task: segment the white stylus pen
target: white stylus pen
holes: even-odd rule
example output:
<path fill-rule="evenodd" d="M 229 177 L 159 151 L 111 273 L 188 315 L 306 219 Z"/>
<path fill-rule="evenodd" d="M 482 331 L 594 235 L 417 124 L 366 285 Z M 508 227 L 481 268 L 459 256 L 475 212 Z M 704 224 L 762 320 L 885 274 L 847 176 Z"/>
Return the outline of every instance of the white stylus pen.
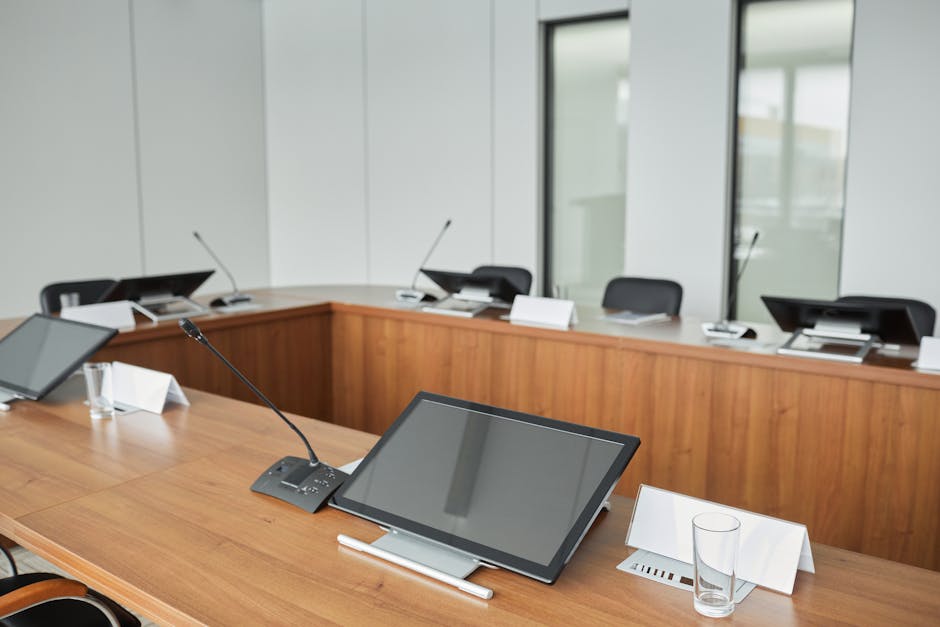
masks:
<path fill-rule="evenodd" d="M 365 553 L 370 554 L 398 565 L 412 570 L 457 588 L 462 591 L 484 599 L 491 599 L 493 595 L 493 590 L 456 577 L 387 551 L 343 534 L 338 534 L 337 539 L 340 544 Z"/>

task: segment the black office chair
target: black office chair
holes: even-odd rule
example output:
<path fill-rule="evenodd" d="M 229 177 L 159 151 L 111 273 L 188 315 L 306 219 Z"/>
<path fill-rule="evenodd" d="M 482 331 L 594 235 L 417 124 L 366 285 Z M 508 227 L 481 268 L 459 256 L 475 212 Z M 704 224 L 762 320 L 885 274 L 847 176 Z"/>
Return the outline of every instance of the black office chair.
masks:
<path fill-rule="evenodd" d="M 97 303 L 116 285 L 117 281 L 110 279 L 97 279 L 93 280 L 53 283 L 45 286 L 40 292 L 40 301 L 42 313 L 47 314 L 56 313 L 61 310 L 60 295 L 70 293 L 77 293 L 80 305 Z"/>
<path fill-rule="evenodd" d="M 932 306 L 925 302 L 913 299 L 888 297 L 855 295 L 846 295 L 838 298 L 837 302 L 844 302 L 907 306 L 913 320 L 919 341 L 923 336 L 933 336 L 936 318 L 936 311 Z"/>
<path fill-rule="evenodd" d="M 33 573 L 19 574 L 13 556 L 5 549 L 0 547 L 10 564 L 12 575 L 0 579 L 0 627 L 47 627 L 61 625 L 73 627 L 139 627 L 141 623 L 135 616 L 108 598 L 88 588 L 82 583 L 51 573 Z"/>
<path fill-rule="evenodd" d="M 472 271 L 471 275 L 482 277 L 504 277 L 518 289 L 521 294 L 528 295 L 530 291 L 532 282 L 532 275 L 530 271 L 522 267 L 506 266 L 479 266 Z"/>
<path fill-rule="evenodd" d="M 602 302 L 603 308 L 627 310 L 639 313 L 666 313 L 670 315 L 678 315 L 680 310 L 684 288 L 678 283 L 671 280 L 634 277 L 616 277 L 608 282 Z"/>

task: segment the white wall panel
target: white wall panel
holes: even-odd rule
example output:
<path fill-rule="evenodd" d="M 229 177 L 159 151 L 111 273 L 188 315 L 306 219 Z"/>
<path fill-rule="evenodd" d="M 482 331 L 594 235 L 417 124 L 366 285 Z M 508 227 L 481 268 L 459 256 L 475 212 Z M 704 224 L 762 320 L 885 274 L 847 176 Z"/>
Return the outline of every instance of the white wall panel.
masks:
<path fill-rule="evenodd" d="M 266 285 L 270 282 L 265 167 L 261 3 L 257 0 L 178 0 L 171 2 L 136 1 L 132 4 L 136 49 L 145 269 L 148 274 L 215 268 L 214 262 L 190 234 L 196 228 L 236 276 L 240 287 Z M 225 275 L 218 271 L 201 291 L 223 291 L 231 289 Z"/>
<path fill-rule="evenodd" d="M 541 229 L 540 191 L 539 176 L 541 159 L 539 135 L 541 126 L 539 89 L 540 85 L 540 35 L 536 0 L 514 0 L 514 2 L 494 2 L 493 36 L 494 52 L 492 101 L 493 111 L 493 262 L 500 265 L 518 265 L 530 269 L 534 275 L 532 294 L 538 294 L 540 285 L 539 260 Z"/>
<path fill-rule="evenodd" d="M 467 271 L 492 259 L 491 94 L 491 3 L 484 0 L 469 2 L 430 0 L 385 0 L 366 3 L 366 69 L 369 274 L 372 283 L 407 284 L 438 230 L 449 216 L 454 223 L 429 264 L 433 267 Z"/>
<path fill-rule="evenodd" d="M 265 26 L 266 102 L 268 162 L 271 274 L 274 285 L 366 282 L 367 273 L 364 122 L 363 1 L 338 0 L 279 0 L 264 3 Z"/>
<path fill-rule="evenodd" d="M 670 278 L 683 284 L 684 291 L 682 314 L 710 319 L 719 317 L 726 254 L 728 157 L 730 77 L 732 7 L 730 0 L 703 2 L 696 0 L 633 0 L 631 7 L 631 31 L 630 110 L 627 177 L 626 274 Z"/>
<path fill-rule="evenodd" d="M 940 263 L 940 246 L 936 245 L 940 227 L 940 123 L 936 110 L 940 97 L 940 4 L 932 0 L 909 0 L 887 3 L 870 0 L 856 1 L 846 200 L 840 292 L 844 293 L 903 296 L 925 300 L 940 310 L 940 281 L 936 276 Z"/>
<path fill-rule="evenodd" d="M 128 3 L 117 0 L 89 0 L 7 1 L 0 4 L 0 205 L 3 240 L 0 255 L 3 278 L 3 297 L 0 301 L 0 317 L 19 316 L 38 310 L 38 294 L 43 285 L 55 281 L 137 274 L 141 270 L 139 223 L 134 154 Z"/>

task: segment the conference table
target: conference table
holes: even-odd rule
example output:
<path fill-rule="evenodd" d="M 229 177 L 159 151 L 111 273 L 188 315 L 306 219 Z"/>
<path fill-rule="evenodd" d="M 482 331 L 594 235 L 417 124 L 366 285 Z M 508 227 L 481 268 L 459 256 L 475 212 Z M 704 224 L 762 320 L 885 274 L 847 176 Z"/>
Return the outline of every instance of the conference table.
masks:
<path fill-rule="evenodd" d="M 248 485 L 271 463 L 286 454 L 303 455 L 302 443 L 265 407 L 187 388 L 190 406 L 170 404 L 162 415 L 140 412 L 92 421 L 83 402 L 82 380 L 77 375 L 41 402 L 17 401 L 10 412 L 0 413 L 0 532 L 42 556 L 85 583 L 162 625 L 444 624 L 471 623 L 517 624 L 714 623 L 693 611 L 691 593 L 616 570 L 616 566 L 632 552 L 624 543 L 632 505 L 628 497 L 614 496 L 611 510 L 601 514 L 557 582 L 550 586 L 507 571 L 482 569 L 470 579 L 496 591 L 489 602 L 471 597 L 445 585 L 340 546 L 335 539 L 340 532 L 370 542 L 383 534 L 375 524 L 328 507 L 312 515 L 272 498 L 251 492 Z M 816 574 L 798 573 L 792 597 L 759 588 L 739 605 L 728 623 L 788 625 L 802 623 L 931 624 L 940 619 L 940 573 L 814 543 Z M 378 436 L 332 423 L 293 416 L 325 462 L 338 466 L 364 456 Z"/>
<path fill-rule="evenodd" d="M 917 347 L 875 352 L 862 366 L 774 354 L 786 336 L 775 327 L 757 324 L 758 340 L 722 347 L 703 338 L 699 320 L 684 317 L 642 327 L 605 322 L 601 308 L 578 305 L 578 323 L 566 330 L 520 326 L 501 319 L 508 310 L 493 309 L 471 319 L 429 313 L 394 301 L 394 286 L 329 285 L 253 289 L 256 308 L 195 318 L 209 339 L 284 410 L 380 435 L 419 390 L 423 390 L 639 436 L 643 443 L 620 483 L 616 493 L 631 498 L 641 483 L 805 524 L 813 541 L 938 571 L 940 565 L 940 377 L 911 369 Z M 173 321 L 157 324 L 141 321 L 134 330 L 118 334 L 94 359 L 118 360 L 173 373 L 182 385 L 257 404 L 249 390 L 199 345 L 185 337 Z M 17 321 L 0 321 L 0 334 Z"/>

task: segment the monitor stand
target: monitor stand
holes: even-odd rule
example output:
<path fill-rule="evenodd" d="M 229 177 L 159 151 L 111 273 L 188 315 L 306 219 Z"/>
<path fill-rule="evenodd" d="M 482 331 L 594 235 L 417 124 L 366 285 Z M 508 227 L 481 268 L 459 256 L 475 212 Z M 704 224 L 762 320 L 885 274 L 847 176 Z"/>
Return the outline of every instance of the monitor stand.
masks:
<path fill-rule="evenodd" d="M 832 324 L 818 322 L 812 329 L 806 328 L 798 328 L 785 343 L 776 352 L 780 354 L 852 363 L 862 363 L 870 350 L 878 342 L 878 337 L 872 334 L 862 333 L 858 325 Z M 817 350 L 810 348 L 799 348 L 795 346 L 801 337 L 806 337 L 810 342 L 815 341 L 858 348 L 854 353 L 845 353 Z"/>
<path fill-rule="evenodd" d="M 170 295 L 163 296 L 150 296 L 143 298 L 139 301 L 131 301 L 131 307 L 155 323 L 166 320 L 171 320 L 186 317 L 191 317 L 208 314 L 210 310 L 187 297 Z"/>
<path fill-rule="evenodd" d="M 395 529 L 391 529 L 371 545 L 340 533 L 337 538 L 340 544 L 396 564 L 455 587 L 462 591 L 484 599 L 490 599 L 494 595 L 492 590 L 465 580 L 471 574 L 480 566 L 496 568 L 467 554 Z"/>

